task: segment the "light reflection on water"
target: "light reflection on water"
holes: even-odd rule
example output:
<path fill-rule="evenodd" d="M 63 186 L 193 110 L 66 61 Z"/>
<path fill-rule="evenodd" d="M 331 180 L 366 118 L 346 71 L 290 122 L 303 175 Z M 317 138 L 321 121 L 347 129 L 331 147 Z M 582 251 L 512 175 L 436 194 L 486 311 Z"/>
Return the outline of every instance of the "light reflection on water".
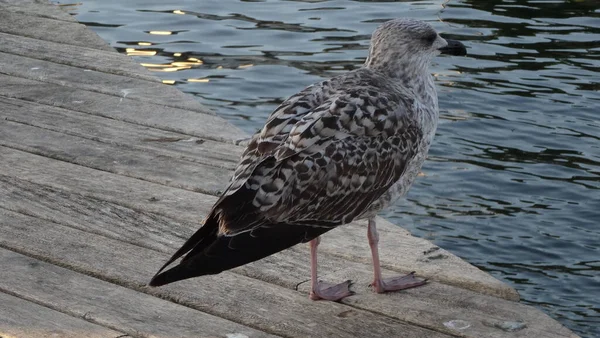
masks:
<path fill-rule="evenodd" d="M 177 86 L 251 134 L 262 125 L 270 112 L 284 99 L 309 84 L 360 66 L 366 55 L 370 33 L 383 20 L 407 15 L 429 21 L 446 36 L 461 40 L 469 47 L 469 58 L 439 57 L 433 67 L 438 85 L 442 118 L 430 156 L 423 170 L 426 176 L 420 178 L 406 198 L 383 216 L 453 252 L 518 289 L 524 300 L 537 306 L 583 336 L 600 336 L 600 257 L 599 202 L 600 174 L 600 110 L 600 1 L 467 0 L 394 1 L 224 1 L 162 0 L 116 1 L 85 0 L 75 10 L 78 20 L 85 22 L 120 51 L 132 55 L 167 82 Z"/>

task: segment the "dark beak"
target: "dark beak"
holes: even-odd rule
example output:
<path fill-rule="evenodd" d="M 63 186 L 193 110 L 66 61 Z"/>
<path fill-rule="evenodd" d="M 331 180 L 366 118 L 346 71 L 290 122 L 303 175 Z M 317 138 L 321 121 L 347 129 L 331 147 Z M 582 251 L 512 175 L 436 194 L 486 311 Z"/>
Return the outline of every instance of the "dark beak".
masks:
<path fill-rule="evenodd" d="M 448 44 L 446 47 L 440 48 L 441 54 L 446 54 L 458 56 L 463 56 L 467 55 L 466 47 L 460 42 L 456 40 L 448 39 L 444 39 L 446 40 Z"/>

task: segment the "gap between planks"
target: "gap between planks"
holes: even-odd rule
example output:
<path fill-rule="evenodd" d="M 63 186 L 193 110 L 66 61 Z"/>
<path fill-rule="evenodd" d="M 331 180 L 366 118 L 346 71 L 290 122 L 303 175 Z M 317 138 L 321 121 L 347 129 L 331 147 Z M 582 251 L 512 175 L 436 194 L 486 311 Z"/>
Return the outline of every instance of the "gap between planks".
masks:
<path fill-rule="evenodd" d="M 163 156 L 195 162 L 224 169 L 233 170 L 242 148 L 229 143 L 215 141 L 138 125 L 132 123 L 51 106 L 13 98 L 7 98 L 0 94 L 0 106 L 7 106 L 0 113 L 0 118 L 3 117 L 7 121 L 87 139 L 93 141 L 145 151 L 154 151 L 158 157 Z"/>
<path fill-rule="evenodd" d="M 50 338 L 50 337 L 73 338 L 87 337 L 91 338 L 124 337 L 123 333 L 92 323 L 80 318 L 70 316 L 63 313 L 39 304 L 25 300 L 9 293 L 0 292 L 0 333 L 0 337 L 7 337 Z"/>

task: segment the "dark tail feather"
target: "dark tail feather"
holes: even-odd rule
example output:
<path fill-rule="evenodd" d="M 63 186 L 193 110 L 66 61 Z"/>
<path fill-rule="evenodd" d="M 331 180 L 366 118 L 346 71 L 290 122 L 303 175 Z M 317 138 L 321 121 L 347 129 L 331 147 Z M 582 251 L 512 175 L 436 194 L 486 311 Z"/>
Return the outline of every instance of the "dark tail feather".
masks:
<path fill-rule="evenodd" d="M 164 285 L 184 279 L 190 277 L 183 277 L 186 275 L 185 270 L 181 265 L 178 265 L 164 272 L 156 274 L 150 281 L 149 286 L 156 287 Z"/>
<path fill-rule="evenodd" d="M 216 236 L 216 231 L 199 234 L 208 224 L 201 229 L 188 240 L 180 250 L 176 253 L 150 282 L 149 286 L 159 286 L 181 280 L 204 275 L 215 274 L 258 260 L 283 250 L 302 242 L 307 242 L 332 229 L 331 227 L 320 227 L 284 224 L 273 224 L 260 227 L 252 231 L 245 232 L 232 236 Z M 164 272 L 160 272 L 167 266 L 188 251 L 190 251 L 178 265 Z M 196 245 L 199 237 L 204 245 Z"/>
<path fill-rule="evenodd" d="M 182 278 L 170 280 L 167 281 L 166 274 L 160 272 L 162 271 L 176 260 L 192 250 L 202 243 L 207 243 L 202 247 L 205 247 L 216 239 L 217 226 L 211 222 L 211 219 L 207 219 L 204 225 L 199 229 L 185 242 L 181 248 L 176 251 L 173 255 L 159 270 L 149 283 L 150 286 L 159 286 L 180 280 Z M 180 269 L 180 265 L 177 265 L 168 271 Z M 175 272 L 170 272 L 169 275 L 176 276 Z"/>

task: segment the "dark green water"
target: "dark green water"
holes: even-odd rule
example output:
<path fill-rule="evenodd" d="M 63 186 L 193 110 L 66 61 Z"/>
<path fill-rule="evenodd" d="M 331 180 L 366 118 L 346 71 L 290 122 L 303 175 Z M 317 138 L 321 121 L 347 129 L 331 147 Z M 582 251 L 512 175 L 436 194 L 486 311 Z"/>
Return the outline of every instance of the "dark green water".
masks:
<path fill-rule="evenodd" d="M 291 1 L 145 0 L 141 1 L 85 0 L 71 11 L 120 51 L 147 55 L 135 57 L 165 79 L 250 133 L 261 127 L 268 115 L 283 99 L 311 83 L 360 66 L 365 57 L 370 33 L 381 22 L 394 17 L 410 16 L 431 22 L 443 35 L 463 41 L 469 48 L 470 57 L 439 57 L 433 67 L 438 86 L 442 119 L 424 172 L 406 198 L 384 214 L 395 223 L 442 246 L 516 288 L 526 303 L 533 304 L 584 337 L 600 336 L 600 77 L 600 1 L 469 0 L 391 1 Z"/>

